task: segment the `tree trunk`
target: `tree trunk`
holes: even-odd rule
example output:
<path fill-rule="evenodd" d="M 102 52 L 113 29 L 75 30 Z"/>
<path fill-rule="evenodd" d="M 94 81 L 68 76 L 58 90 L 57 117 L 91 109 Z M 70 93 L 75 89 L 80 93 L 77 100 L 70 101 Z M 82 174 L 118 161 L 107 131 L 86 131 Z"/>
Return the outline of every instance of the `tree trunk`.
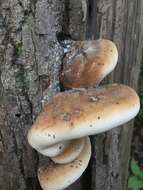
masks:
<path fill-rule="evenodd" d="M 74 40 L 92 39 L 96 39 L 100 37 L 111 39 L 117 44 L 119 53 L 119 60 L 117 68 L 108 78 L 105 82 L 119 82 L 127 84 L 137 89 L 137 85 L 141 58 L 142 38 L 143 8 L 143 4 L 142 0 L 99 0 L 80 1 L 74 0 L 0 0 L 0 72 L 1 76 L 0 85 L 0 189 L 5 190 L 39 190 L 41 189 L 36 176 L 37 168 L 40 162 L 49 160 L 39 155 L 28 145 L 26 136 L 28 130 L 45 103 L 55 94 L 60 91 L 59 74 L 62 64 L 63 50 L 58 41 L 63 32 L 63 38 L 67 35 Z M 109 132 L 92 138 L 93 152 L 91 161 L 87 170 L 81 178 L 68 189 L 73 190 L 125 190 L 127 181 L 128 171 L 128 165 L 133 122 L 131 122 L 119 129 L 115 129 Z M 86 12 L 86 9 L 81 5 L 87 1 L 87 14 L 85 20 L 82 19 Z"/>

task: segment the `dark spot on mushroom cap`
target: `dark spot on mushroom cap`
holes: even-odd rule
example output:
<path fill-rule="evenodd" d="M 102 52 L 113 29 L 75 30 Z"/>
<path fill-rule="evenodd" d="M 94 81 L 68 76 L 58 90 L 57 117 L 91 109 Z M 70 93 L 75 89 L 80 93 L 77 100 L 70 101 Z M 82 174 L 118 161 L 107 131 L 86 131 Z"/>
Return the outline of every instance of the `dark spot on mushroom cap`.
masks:
<path fill-rule="evenodd" d="M 38 169 L 38 170 L 39 175 L 42 171 L 41 169 Z"/>
<path fill-rule="evenodd" d="M 55 139 L 55 135 L 53 135 L 54 140 Z"/>
<path fill-rule="evenodd" d="M 105 64 L 100 62 L 98 63 L 96 64 L 98 65 L 103 65 Z"/>
<path fill-rule="evenodd" d="M 119 102 L 116 102 L 116 104 L 119 104 Z"/>
<path fill-rule="evenodd" d="M 71 114 L 69 113 L 65 113 L 62 115 L 62 119 L 65 121 L 70 121 L 71 119 Z"/>
<path fill-rule="evenodd" d="M 99 116 L 96 118 L 100 119 L 102 117 Z"/>
<path fill-rule="evenodd" d="M 70 124 L 73 128 L 74 124 L 72 121 Z"/>

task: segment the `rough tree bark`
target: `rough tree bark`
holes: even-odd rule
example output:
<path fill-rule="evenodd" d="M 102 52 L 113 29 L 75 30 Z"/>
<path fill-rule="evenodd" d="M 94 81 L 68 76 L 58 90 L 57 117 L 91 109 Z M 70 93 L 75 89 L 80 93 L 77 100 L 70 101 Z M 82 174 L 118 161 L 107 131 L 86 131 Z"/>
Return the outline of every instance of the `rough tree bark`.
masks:
<path fill-rule="evenodd" d="M 117 68 L 108 78 L 108 82 L 119 82 L 127 84 L 137 89 L 137 84 L 141 57 L 142 39 L 142 32 L 141 23 L 143 23 L 143 0 L 87 0 L 88 15 L 86 19 L 83 23 L 83 12 L 82 1 L 72 0 L 2 0 L 0 2 L 0 73 L 1 77 L 0 84 L 0 189 L 5 190 L 39 190 L 41 189 L 36 176 L 36 172 L 39 161 L 43 161 L 43 157 L 39 156 L 28 144 L 26 139 L 27 131 L 44 104 L 55 94 L 60 91 L 59 74 L 62 63 L 63 50 L 58 41 L 60 37 L 61 32 L 76 40 L 89 39 L 95 39 L 101 37 L 112 39 L 117 44 L 119 52 L 119 62 Z M 92 138 L 93 150 L 92 158 L 89 166 L 82 178 L 68 189 L 85 190 L 125 190 L 126 188 L 129 155 L 130 153 L 130 145 L 132 133 L 132 122 L 119 129 L 115 129 L 110 132 Z"/>

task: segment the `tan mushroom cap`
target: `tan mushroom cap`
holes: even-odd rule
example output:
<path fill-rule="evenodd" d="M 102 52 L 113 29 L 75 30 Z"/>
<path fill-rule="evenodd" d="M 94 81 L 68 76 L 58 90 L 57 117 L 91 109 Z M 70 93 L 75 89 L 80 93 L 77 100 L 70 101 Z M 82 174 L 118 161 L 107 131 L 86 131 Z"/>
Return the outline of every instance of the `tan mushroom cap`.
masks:
<path fill-rule="evenodd" d="M 135 117 L 139 110 L 140 106 L 139 98 L 135 91 L 131 88 L 127 86 L 123 85 L 115 84 L 110 85 L 106 85 L 98 88 L 94 90 L 76 91 L 75 92 L 71 91 L 66 92 L 57 94 L 51 101 L 44 109 L 42 113 L 38 116 L 34 124 L 30 130 L 29 129 L 28 138 L 29 144 L 36 149 L 42 149 L 42 147 L 49 146 L 63 141 L 80 138 L 88 135 L 92 135 L 97 134 L 118 126 L 130 120 Z"/>
<path fill-rule="evenodd" d="M 64 164 L 69 163 L 75 160 L 79 155 L 83 149 L 85 144 L 85 138 L 79 138 L 81 139 L 76 139 L 71 141 L 69 145 L 69 146 L 66 147 L 59 155 L 55 157 L 51 157 L 51 161 L 52 159 L 55 163 Z"/>
<path fill-rule="evenodd" d="M 43 190 L 60 190 L 64 189 L 69 186 L 77 180 L 82 174 L 85 170 L 88 165 L 91 155 L 91 146 L 90 142 L 89 137 L 85 137 L 85 145 L 81 153 L 80 154 L 76 159 L 76 160 L 68 164 L 56 164 L 52 163 L 46 167 L 43 167 L 39 169 L 38 173 L 38 177 Z"/>
<path fill-rule="evenodd" d="M 71 57 L 67 54 L 64 60 L 63 71 L 62 71 L 60 79 L 62 83 L 65 87 L 72 88 L 86 87 L 93 86 L 99 84 L 100 81 L 114 69 L 117 63 L 118 56 L 118 52 L 116 47 L 114 43 L 112 41 L 103 39 L 98 39 L 100 40 L 93 41 L 89 41 L 77 42 L 77 45 L 79 49 L 79 53 L 78 54 L 75 50 L 75 55 Z M 68 61 L 68 58 L 72 60 Z"/>

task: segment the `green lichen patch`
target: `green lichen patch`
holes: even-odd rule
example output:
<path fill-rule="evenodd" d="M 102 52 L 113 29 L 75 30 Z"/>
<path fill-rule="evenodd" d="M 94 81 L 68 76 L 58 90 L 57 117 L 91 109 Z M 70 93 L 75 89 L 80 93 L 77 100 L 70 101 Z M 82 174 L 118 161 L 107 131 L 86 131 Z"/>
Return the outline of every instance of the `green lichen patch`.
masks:
<path fill-rule="evenodd" d="M 22 53 L 22 49 L 23 51 L 22 46 L 23 48 L 22 42 L 17 42 L 15 45 L 15 52 L 17 56 L 20 56 Z"/>

